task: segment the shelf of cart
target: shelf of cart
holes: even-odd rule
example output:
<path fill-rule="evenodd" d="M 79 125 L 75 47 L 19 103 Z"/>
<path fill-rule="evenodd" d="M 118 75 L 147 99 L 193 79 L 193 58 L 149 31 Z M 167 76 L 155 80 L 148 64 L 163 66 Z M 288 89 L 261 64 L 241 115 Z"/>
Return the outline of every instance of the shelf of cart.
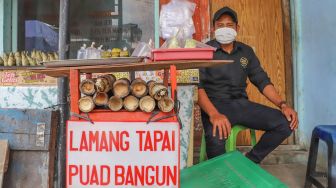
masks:
<path fill-rule="evenodd" d="M 113 72 L 146 71 L 156 70 L 169 69 L 172 65 L 175 66 L 177 70 L 191 69 L 195 69 L 205 67 L 218 66 L 231 63 L 234 61 L 228 60 L 180 60 L 178 61 L 164 61 L 152 62 L 144 63 L 146 62 L 134 63 L 129 63 L 109 65 L 96 65 L 88 66 L 66 67 L 60 67 L 40 69 L 31 71 L 36 72 L 43 73 L 49 76 L 56 77 L 69 76 L 71 70 L 79 70 L 80 73 L 102 73 Z M 66 63 L 66 60 L 63 61 Z"/>
<path fill-rule="evenodd" d="M 101 121 L 122 122 L 147 122 L 150 118 L 152 115 L 152 113 L 148 113 L 140 111 L 130 112 L 123 110 L 124 111 L 113 112 L 109 110 L 101 109 L 96 109 L 89 113 L 80 113 L 81 116 L 87 117 L 87 115 L 93 121 Z M 164 113 L 165 112 L 160 112 L 151 120 L 154 120 L 163 117 L 168 117 L 169 115 L 169 118 L 165 118 L 159 121 L 160 122 L 176 122 L 178 121 L 176 116 L 171 116 L 175 114 L 174 112 Z M 78 120 L 78 118 L 74 116 L 70 119 L 73 120 Z M 82 121 L 86 121 L 88 120 L 84 120 Z"/>
<path fill-rule="evenodd" d="M 31 70 L 29 71 L 34 70 L 43 70 L 46 68 L 43 66 L 0 66 L 0 70 Z"/>

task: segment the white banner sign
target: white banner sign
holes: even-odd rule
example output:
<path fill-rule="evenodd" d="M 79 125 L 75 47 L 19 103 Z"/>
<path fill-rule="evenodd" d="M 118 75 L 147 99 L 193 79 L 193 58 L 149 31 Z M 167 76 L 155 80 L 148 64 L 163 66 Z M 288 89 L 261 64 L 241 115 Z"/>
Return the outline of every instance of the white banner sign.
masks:
<path fill-rule="evenodd" d="M 173 122 L 165 123 L 151 123 L 147 125 L 146 123 L 122 122 L 95 122 L 93 126 L 90 122 L 69 121 L 67 127 L 67 161 L 66 165 L 67 175 L 67 187 L 75 188 L 90 187 L 118 187 L 122 188 L 135 187 L 179 187 L 179 128 L 178 123 Z"/>

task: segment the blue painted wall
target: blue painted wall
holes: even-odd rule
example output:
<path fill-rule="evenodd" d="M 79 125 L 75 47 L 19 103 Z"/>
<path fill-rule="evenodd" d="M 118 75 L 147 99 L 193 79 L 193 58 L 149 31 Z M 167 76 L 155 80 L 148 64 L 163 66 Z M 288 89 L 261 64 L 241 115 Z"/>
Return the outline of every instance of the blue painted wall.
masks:
<path fill-rule="evenodd" d="M 332 124 L 336 125 L 336 102 L 335 98 L 336 94 L 336 13 L 335 15 L 336 0 L 330 0 L 318 1 L 312 0 L 296 0 L 291 3 L 294 58 L 295 88 L 295 99 L 296 107 L 298 111 L 300 119 L 299 136 L 299 143 L 309 147 L 312 130 L 316 125 L 327 124 Z M 325 157 L 326 155 L 326 146 L 322 143 L 322 150 Z"/>
<path fill-rule="evenodd" d="M 55 86 L 23 86 L 25 87 L 19 86 L 15 86 L 7 87 L 1 86 L 0 89 L 0 108 L 8 108 L 31 109 L 43 109 L 57 104 L 57 87 Z"/>

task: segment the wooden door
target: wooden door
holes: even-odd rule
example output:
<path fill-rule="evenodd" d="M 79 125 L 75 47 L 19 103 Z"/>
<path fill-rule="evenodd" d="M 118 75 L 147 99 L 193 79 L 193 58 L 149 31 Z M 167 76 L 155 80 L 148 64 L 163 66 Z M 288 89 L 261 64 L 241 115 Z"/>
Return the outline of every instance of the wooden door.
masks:
<path fill-rule="evenodd" d="M 272 82 L 283 99 L 286 99 L 285 59 L 284 36 L 283 23 L 282 0 L 211 0 L 211 16 L 219 9 L 224 6 L 228 6 L 237 11 L 240 28 L 238 35 L 238 40 L 250 45 L 255 51 L 263 67 L 270 77 Z M 276 107 L 271 103 L 262 95 L 258 91 L 250 82 L 247 91 L 249 98 L 253 101 L 273 107 Z M 248 131 L 241 133 L 237 141 L 239 145 L 249 145 L 250 141 L 250 137 Z M 257 131 L 258 140 L 262 134 L 262 131 Z M 288 145 L 288 139 L 283 143 Z"/>

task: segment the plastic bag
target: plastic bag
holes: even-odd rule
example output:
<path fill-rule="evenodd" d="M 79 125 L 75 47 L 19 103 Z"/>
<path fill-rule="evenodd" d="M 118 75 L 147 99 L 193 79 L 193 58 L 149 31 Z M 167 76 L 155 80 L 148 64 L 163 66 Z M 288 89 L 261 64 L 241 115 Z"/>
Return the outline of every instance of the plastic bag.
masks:
<path fill-rule="evenodd" d="M 99 50 L 96 48 L 95 47 L 95 42 L 92 42 L 91 46 L 85 49 L 86 50 L 85 55 L 85 59 L 97 59 L 97 55 L 98 53 L 100 54 Z"/>
<path fill-rule="evenodd" d="M 179 35 L 179 38 L 192 38 L 192 36 L 195 32 L 195 29 L 192 17 L 194 13 L 196 6 L 197 5 L 186 0 L 172 0 L 171 2 L 165 5 L 163 5 L 160 14 L 160 34 L 163 39 L 169 39 L 175 37 L 179 31 L 180 30 L 182 30 L 181 35 Z"/>
<path fill-rule="evenodd" d="M 195 40 L 191 38 L 177 40 L 177 38 L 174 38 L 173 36 L 173 38 L 166 40 L 160 48 L 163 49 L 181 48 L 210 48 L 215 49 L 215 48 L 209 45 L 203 43 L 199 41 Z"/>
<path fill-rule="evenodd" d="M 151 52 L 153 48 L 153 43 L 151 39 L 150 39 L 148 43 L 143 42 L 139 42 L 139 43 L 134 50 L 131 56 L 134 57 L 146 57 L 151 58 Z"/>
<path fill-rule="evenodd" d="M 85 59 L 86 51 L 86 44 L 83 44 L 82 48 L 81 46 L 80 48 L 77 52 L 77 59 Z"/>

